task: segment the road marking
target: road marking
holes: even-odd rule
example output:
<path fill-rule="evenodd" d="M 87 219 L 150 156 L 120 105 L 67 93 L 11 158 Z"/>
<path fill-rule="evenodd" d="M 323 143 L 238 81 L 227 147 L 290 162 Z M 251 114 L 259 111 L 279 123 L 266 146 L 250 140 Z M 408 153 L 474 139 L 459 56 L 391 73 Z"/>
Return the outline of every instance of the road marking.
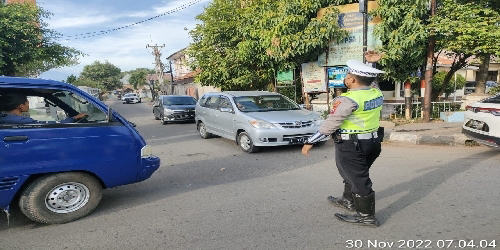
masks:
<path fill-rule="evenodd" d="M 148 139 L 145 141 L 149 142 L 165 140 L 175 139 L 180 138 L 187 137 L 199 134 L 196 132 L 192 132 L 194 133 L 189 133 L 181 135 L 166 137 L 162 138 Z"/>

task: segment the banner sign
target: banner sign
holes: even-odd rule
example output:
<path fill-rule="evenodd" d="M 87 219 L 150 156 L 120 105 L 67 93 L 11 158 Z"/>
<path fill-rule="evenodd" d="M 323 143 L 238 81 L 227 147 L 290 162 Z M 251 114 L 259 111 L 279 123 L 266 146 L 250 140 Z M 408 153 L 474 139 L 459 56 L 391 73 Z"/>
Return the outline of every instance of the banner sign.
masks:
<path fill-rule="evenodd" d="M 328 82 L 329 89 L 330 88 L 346 88 L 345 83 L 344 85 L 344 80 L 346 76 L 348 71 L 348 67 L 346 66 L 335 66 L 337 67 L 333 67 L 327 68 Z"/>
<path fill-rule="evenodd" d="M 311 92 L 326 92 L 326 81 L 325 68 L 318 65 L 318 62 L 311 62 L 302 64 L 302 75 L 304 87 L 304 92 L 308 93 Z"/>
<path fill-rule="evenodd" d="M 277 86 L 286 86 L 293 85 L 294 78 L 294 74 L 293 70 L 288 70 L 290 71 L 278 71 L 276 79 L 277 83 Z"/>
<path fill-rule="evenodd" d="M 326 66 L 345 65 L 348 60 L 355 59 L 362 61 L 363 59 L 363 14 L 359 12 L 359 3 L 336 6 L 340 11 L 338 18 L 338 23 L 341 28 L 349 32 L 347 37 L 340 41 L 331 41 L 327 52 L 322 53 L 318 58 L 320 66 Z M 380 17 L 369 17 L 368 23 L 367 42 L 368 50 L 374 50 L 377 45 L 382 45 L 381 40 L 376 37 L 373 33 L 375 25 L 381 22 Z M 378 7 L 377 3 L 374 1 L 368 1 L 368 11 L 371 11 Z M 318 18 L 322 18 L 325 9 L 321 9 L 318 13 Z"/>

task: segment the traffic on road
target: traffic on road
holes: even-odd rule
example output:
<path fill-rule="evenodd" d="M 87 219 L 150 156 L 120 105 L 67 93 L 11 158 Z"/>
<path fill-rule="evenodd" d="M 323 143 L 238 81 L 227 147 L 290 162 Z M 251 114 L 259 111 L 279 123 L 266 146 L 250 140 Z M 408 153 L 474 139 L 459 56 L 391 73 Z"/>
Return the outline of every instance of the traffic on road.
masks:
<path fill-rule="evenodd" d="M 193 248 L 208 249 L 234 249 L 247 245 L 257 249 L 303 249 L 312 243 L 319 249 L 345 249 L 351 244 L 348 226 L 341 225 L 332 214 L 338 210 L 329 204 L 325 197 L 342 187 L 342 181 L 335 173 L 333 147 L 331 140 L 308 157 L 300 155 L 300 145 L 265 147 L 259 154 L 247 154 L 234 145 L 234 141 L 219 136 L 205 141 L 200 136 L 196 122 L 176 122 L 164 127 L 151 116 L 153 104 L 122 105 L 120 100 L 112 99 L 105 103 L 130 122 L 137 124 L 136 129 L 161 160 L 161 167 L 145 182 L 103 190 L 100 205 L 87 217 L 70 223 L 45 227 L 35 227 L 36 223 L 25 217 L 18 205 L 12 204 L 9 220 L 0 225 L 0 242 L 7 250 L 14 246 L 29 248 L 42 243 L 55 249 L 67 247 L 88 248 L 118 248 L 127 249 L 139 247 L 177 249 Z M 414 241 L 427 239 L 435 245 L 441 240 L 455 237 L 458 247 L 458 237 L 476 242 L 487 241 L 490 246 L 496 242 L 498 229 L 488 218 L 495 218 L 496 199 L 484 199 L 493 195 L 497 182 L 495 176 L 500 173 L 496 163 L 500 160 L 498 153 L 485 147 L 476 148 L 394 145 L 384 144 L 380 162 L 374 166 L 372 177 L 378 181 L 378 217 L 382 224 L 377 231 L 359 230 L 357 237 L 366 247 L 369 240 L 384 241 L 389 233 L 392 240 L 407 239 L 409 235 L 415 235 Z M 56 241 L 57 235 L 70 229 L 81 239 L 73 243 Z M 479 212 L 474 204 L 481 201 L 483 218 L 475 216 Z M 457 199 L 456 190 L 461 190 L 461 199 Z M 424 220 L 412 220 L 417 217 L 428 218 Z M 451 207 L 437 204 L 454 204 Z M 90 242 L 84 238 L 97 239 Z M 117 237 L 104 237 L 109 234 Z"/>

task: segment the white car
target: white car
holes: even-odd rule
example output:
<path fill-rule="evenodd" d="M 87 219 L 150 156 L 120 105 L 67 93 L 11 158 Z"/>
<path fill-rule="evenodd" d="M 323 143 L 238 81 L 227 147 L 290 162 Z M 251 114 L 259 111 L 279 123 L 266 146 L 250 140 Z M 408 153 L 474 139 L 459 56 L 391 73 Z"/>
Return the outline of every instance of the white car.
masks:
<path fill-rule="evenodd" d="M 500 93 L 494 96 L 472 104 L 466 107 L 465 118 L 462 131 L 469 138 L 482 144 L 493 147 L 500 147 Z"/>
<path fill-rule="evenodd" d="M 135 93 L 128 93 L 123 96 L 122 99 L 123 104 L 130 103 L 141 103 L 141 98 Z"/>

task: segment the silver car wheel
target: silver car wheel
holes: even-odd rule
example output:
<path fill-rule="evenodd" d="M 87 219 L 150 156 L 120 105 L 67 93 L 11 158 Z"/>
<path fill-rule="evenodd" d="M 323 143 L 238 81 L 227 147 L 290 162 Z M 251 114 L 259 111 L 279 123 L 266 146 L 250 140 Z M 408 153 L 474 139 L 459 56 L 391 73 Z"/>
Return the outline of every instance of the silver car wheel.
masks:
<path fill-rule="evenodd" d="M 199 125 L 199 132 L 202 137 L 205 137 L 206 135 L 206 128 L 204 124 L 203 123 Z"/>
<path fill-rule="evenodd" d="M 243 134 L 245 135 L 241 135 L 240 140 L 240 145 L 245 151 L 249 150 L 251 146 L 251 142 L 250 138 L 247 135 Z"/>
<path fill-rule="evenodd" d="M 90 196 L 90 192 L 88 188 L 84 184 L 75 182 L 69 182 L 57 186 L 50 191 L 47 195 L 45 200 L 45 204 L 47 208 L 51 211 L 55 213 L 64 214 L 73 212 L 78 210 L 87 204 L 89 200 Z"/>

